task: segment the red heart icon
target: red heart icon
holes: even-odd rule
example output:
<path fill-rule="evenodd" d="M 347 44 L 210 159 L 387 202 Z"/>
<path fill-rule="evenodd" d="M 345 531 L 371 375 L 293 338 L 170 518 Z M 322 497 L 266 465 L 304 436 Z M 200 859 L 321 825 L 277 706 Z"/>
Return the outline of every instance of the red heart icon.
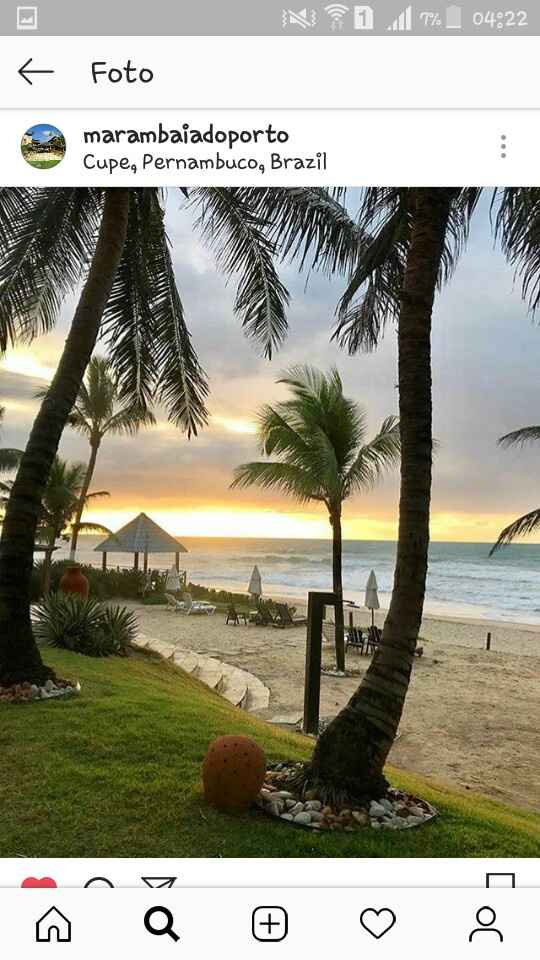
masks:
<path fill-rule="evenodd" d="M 26 877 L 21 884 L 21 888 L 56 888 L 57 884 L 55 880 L 49 877 L 35 878 L 37 877 Z"/>

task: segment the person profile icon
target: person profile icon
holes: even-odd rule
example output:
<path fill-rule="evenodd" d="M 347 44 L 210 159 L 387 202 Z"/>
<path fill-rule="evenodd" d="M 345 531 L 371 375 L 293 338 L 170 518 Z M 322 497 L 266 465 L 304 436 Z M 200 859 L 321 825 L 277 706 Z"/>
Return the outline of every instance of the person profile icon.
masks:
<path fill-rule="evenodd" d="M 469 936 L 469 942 L 472 942 L 474 937 L 479 933 L 493 933 L 499 938 L 499 942 L 503 942 L 503 935 L 501 931 L 492 925 L 496 922 L 496 913 L 490 906 L 483 906 L 476 913 L 476 920 L 479 925 L 478 927 L 472 930 Z"/>

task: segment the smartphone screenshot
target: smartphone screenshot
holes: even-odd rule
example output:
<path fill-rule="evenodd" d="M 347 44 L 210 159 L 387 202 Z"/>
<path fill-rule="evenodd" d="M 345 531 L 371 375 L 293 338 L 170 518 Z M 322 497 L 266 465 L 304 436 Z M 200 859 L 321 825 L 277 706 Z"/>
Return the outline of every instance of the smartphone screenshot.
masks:
<path fill-rule="evenodd" d="M 44 1 L 28 6 L 5 0 L 0 13 L 0 893 L 4 945 L 10 955 L 94 958 L 98 952 L 195 958 L 215 952 L 322 960 L 340 949 L 371 957 L 517 957 L 534 938 L 540 871 L 540 390 L 540 177 L 539 10 L 530 0 L 515 8 L 400 0 L 288 7 L 231 0 L 193 5 Z"/>

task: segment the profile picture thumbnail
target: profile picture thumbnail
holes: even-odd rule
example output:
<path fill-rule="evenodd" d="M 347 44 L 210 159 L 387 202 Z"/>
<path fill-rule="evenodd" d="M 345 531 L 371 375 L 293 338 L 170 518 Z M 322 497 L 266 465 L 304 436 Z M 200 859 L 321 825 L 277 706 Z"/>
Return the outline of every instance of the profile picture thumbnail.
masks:
<path fill-rule="evenodd" d="M 66 142 L 63 133 L 57 128 L 50 124 L 43 123 L 34 125 L 26 131 L 22 138 L 21 145 L 21 151 L 26 162 L 36 169 L 47 169 L 58 165 L 64 158 L 66 151 Z"/>

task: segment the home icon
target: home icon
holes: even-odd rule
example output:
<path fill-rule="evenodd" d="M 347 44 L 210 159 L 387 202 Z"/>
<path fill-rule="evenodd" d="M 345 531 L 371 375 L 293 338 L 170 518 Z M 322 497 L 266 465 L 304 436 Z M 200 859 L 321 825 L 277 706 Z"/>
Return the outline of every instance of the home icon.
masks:
<path fill-rule="evenodd" d="M 36 923 L 36 942 L 71 942 L 71 923 L 61 912 L 58 908 L 52 906 Z"/>

